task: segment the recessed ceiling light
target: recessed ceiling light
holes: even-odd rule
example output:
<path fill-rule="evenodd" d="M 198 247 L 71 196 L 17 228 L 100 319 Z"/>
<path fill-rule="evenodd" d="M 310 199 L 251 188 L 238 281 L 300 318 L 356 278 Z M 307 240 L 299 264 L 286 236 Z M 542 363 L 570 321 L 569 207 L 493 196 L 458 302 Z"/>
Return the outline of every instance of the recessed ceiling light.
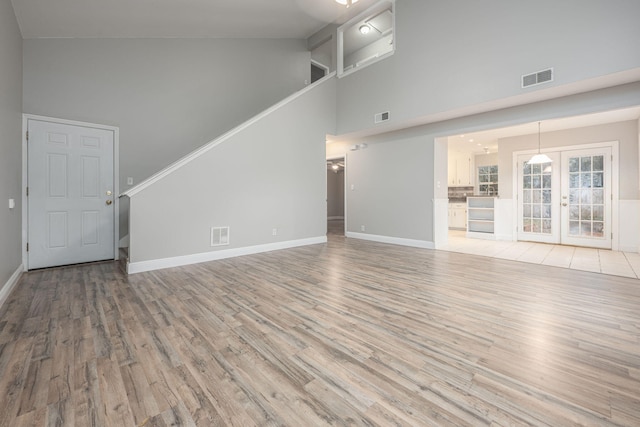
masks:
<path fill-rule="evenodd" d="M 369 33 L 371 29 L 368 25 L 365 24 L 359 27 L 359 29 L 360 33 L 364 35 Z"/>
<path fill-rule="evenodd" d="M 342 5 L 347 5 L 345 6 L 349 7 L 353 4 L 354 4 L 359 0 L 336 0 L 336 2 Z"/>
<path fill-rule="evenodd" d="M 474 142 L 474 139 L 470 139 L 469 142 Z"/>

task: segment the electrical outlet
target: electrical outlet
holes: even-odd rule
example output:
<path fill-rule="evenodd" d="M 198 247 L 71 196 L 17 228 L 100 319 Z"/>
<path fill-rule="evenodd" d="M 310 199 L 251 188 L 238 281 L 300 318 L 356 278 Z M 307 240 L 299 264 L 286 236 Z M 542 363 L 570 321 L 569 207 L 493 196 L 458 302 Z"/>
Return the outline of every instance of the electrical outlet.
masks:
<path fill-rule="evenodd" d="M 133 185 L 133 177 L 127 177 L 127 185 Z"/>
<path fill-rule="evenodd" d="M 277 236 L 277 232 L 278 232 L 277 228 L 273 228 L 272 231 L 272 236 Z"/>
<path fill-rule="evenodd" d="M 365 225 L 361 225 L 360 229 L 363 233 L 365 230 Z"/>

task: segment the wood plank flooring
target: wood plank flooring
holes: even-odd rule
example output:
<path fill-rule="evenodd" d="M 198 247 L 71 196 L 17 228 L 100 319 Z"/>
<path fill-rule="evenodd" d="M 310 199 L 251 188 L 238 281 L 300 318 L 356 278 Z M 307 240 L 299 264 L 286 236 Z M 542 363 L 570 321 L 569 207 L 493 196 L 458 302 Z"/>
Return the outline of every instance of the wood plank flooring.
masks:
<path fill-rule="evenodd" d="M 640 284 L 638 280 L 447 252 L 424 250 L 346 239 L 333 233 L 325 244 L 127 276 L 112 262 L 35 271 L 26 274 L 0 311 L 0 427 L 47 426 L 539 426 L 640 426 Z"/>

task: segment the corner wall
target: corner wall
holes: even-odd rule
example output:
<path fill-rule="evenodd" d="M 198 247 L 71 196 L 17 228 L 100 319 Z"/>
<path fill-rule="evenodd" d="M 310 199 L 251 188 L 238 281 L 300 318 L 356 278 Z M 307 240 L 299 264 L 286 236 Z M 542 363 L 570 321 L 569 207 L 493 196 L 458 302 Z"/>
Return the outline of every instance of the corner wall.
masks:
<path fill-rule="evenodd" d="M 0 219 L 0 305 L 4 302 L 12 285 L 16 282 L 22 269 L 21 256 L 21 223 L 22 201 L 21 184 L 22 144 L 22 39 L 10 0 L 0 0 L 0 130 Z M 15 199 L 15 209 L 8 209 L 8 199 Z"/>
<path fill-rule="evenodd" d="M 24 113 L 117 126 L 120 130 L 120 190 L 128 190 L 127 176 L 136 184 L 188 153 L 304 87 L 310 76 L 310 56 L 304 40 L 277 39 L 269 40 L 245 39 L 32 39 L 24 41 Z M 127 214 L 123 203 L 120 219 L 121 237 L 127 234 Z"/>

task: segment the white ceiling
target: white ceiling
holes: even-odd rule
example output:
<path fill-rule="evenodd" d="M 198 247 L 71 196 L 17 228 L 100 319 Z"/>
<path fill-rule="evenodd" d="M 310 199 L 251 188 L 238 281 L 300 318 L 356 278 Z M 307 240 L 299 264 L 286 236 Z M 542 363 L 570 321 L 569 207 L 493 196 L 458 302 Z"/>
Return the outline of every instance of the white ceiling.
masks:
<path fill-rule="evenodd" d="M 376 3 L 377 0 L 360 0 L 348 9 L 332 0 L 30 0 L 11 0 L 24 39 L 36 38 L 292 38 L 305 39 L 330 23 L 342 23 Z"/>
<path fill-rule="evenodd" d="M 486 146 L 491 154 L 498 151 L 498 139 L 516 136 L 537 134 L 538 130 L 538 122 L 532 122 L 521 125 L 478 132 L 468 133 L 464 135 L 456 135 L 448 137 L 448 142 L 449 150 L 464 152 L 483 153 Z M 640 118 L 640 107 L 629 108 L 559 119 L 541 121 L 541 133 L 612 123 L 630 120 L 636 120 Z"/>

